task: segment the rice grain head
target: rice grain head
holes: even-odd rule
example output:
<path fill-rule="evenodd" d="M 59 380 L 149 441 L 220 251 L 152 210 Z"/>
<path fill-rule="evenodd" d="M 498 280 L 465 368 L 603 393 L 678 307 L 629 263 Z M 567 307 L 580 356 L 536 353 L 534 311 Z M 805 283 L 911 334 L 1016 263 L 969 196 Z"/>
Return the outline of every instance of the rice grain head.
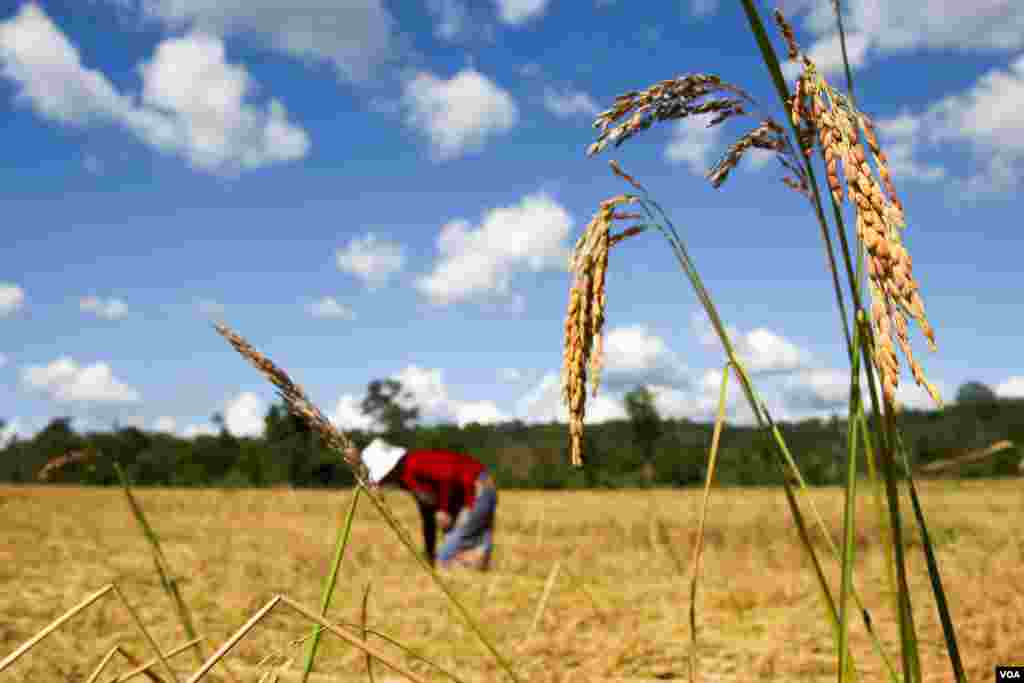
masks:
<path fill-rule="evenodd" d="M 350 456 L 349 452 L 356 452 L 351 441 L 345 433 L 337 429 L 308 398 L 300 386 L 293 382 L 291 378 L 268 358 L 259 352 L 244 339 L 222 323 L 214 323 L 215 329 L 248 361 L 278 388 L 278 394 L 285 402 L 289 410 L 316 432 L 328 447 L 340 453 L 357 478 L 364 486 L 368 486 L 367 468 L 359 456 Z"/>
<path fill-rule="evenodd" d="M 874 125 L 868 116 L 858 111 L 848 99 L 831 87 L 807 56 L 799 54 L 790 28 L 780 13 L 776 11 L 776 20 L 792 52 L 796 52 L 804 67 L 797 81 L 791 111 L 795 126 L 807 126 L 816 131 L 826 169 L 827 184 L 835 204 L 843 205 L 845 180 L 846 196 L 855 207 L 857 236 L 866 250 L 871 300 L 871 320 L 875 335 L 873 358 L 888 404 L 895 406 L 895 393 L 899 384 L 900 367 L 895 348 L 897 344 L 907 360 L 916 383 L 925 389 L 940 407 L 942 400 L 935 386 L 928 381 L 910 346 L 907 316 L 912 317 L 918 324 L 932 351 L 936 350 L 934 332 L 926 317 L 918 283 L 913 276 L 911 259 L 900 238 L 900 232 L 906 225 L 902 204 L 896 195 L 887 158 L 879 144 Z M 865 141 L 882 182 L 876 179 L 865 153 Z M 839 172 L 840 164 L 843 170 L 842 181 Z"/>
<path fill-rule="evenodd" d="M 618 213 L 615 208 L 637 202 L 638 198 L 632 195 L 622 194 L 604 201 L 577 242 L 568 265 L 574 279 L 570 288 L 565 327 L 561 389 L 562 402 L 568 407 L 571 461 L 574 466 L 582 465 L 583 424 L 585 415 L 588 374 L 592 396 L 596 397 L 600 381 L 603 353 L 603 333 L 606 305 L 606 277 L 610 247 L 643 231 L 645 226 L 633 226 L 615 235 L 610 234 L 614 221 L 638 218 L 637 214 Z"/>

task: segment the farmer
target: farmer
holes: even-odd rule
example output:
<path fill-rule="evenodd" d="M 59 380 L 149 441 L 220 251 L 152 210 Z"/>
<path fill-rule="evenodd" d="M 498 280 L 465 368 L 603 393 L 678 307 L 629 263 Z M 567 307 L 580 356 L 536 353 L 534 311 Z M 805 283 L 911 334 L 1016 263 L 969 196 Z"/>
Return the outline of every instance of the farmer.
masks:
<path fill-rule="evenodd" d="M 444 569 L 455 563 L 484 571 L 488 570 L 493 547 L 493 529 L 497 498 L 496 486 L 485 466 L 471 456 L 447 450 L 411 450 L 389 444 L 377 437 L 362 452 L 362 459 L 367 467 L 371 484 L 397 486 L 412 493 L 420 510 L 426 555 L 433 567 L 435 560 L 436 530 L 438 526 L 445 534 L 436 562 Z"/>

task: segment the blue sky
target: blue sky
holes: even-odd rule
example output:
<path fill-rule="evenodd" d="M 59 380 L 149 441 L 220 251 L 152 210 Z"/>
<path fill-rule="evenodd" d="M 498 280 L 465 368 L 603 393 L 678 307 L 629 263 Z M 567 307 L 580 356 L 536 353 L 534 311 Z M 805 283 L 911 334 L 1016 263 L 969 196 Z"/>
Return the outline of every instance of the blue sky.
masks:
<path fill-rule="evenodd" d="M 0 171 L 5 257 L 0 268 L 0 413 L 10 432 L 30 436 L 54 416 L 71 415 L 82 430 L 122 423 L 189 434 L 211 430 L 210 415 L 220 410 L 235 434 L 257 434 L 274 391 L 208 324 L 219 317 L 285 368 L 341 426 L 365 426 L 356 408 L 369 381 L 390 376 L 404 380 L 429 421 L 562 420 L 557 374 L 568 285 L 566 255 L 601 200 L 627 189 L 606 167 L 612 157 L 641 179 L 672 216 L 775 415 L 784 419 L 843 412 L 845 356 L 818 228 L 804 199 L 782 186 L 777 166 L 753 156 L 717 191 L 702 176 L 748 124 L 706 129 L 701 121 L 659 125 L 611 153 L 586 159 L 593 117 L 620 93 L 690 72 L 712 72 L 751 91 L 768 115 L 782 117 L 738 2 L 627 3 L 623 0 L 429 0 L 425 2 L 220 0 L 95 0 L 89 3 L 0 2 L 0 115 L 5 139 Z M 890 3 L 844 2 L 860 106 L 878 122 L 909 221 L 904 236 L 940 348 L 932 355 L 913 331 L 918 358 L 949 401 L 962 381 L 981 380 L 1006 396 L 1024 396 L 1024 373 L 1018 355 L 1021 235 L 1014 201 L 1024 170 L 1024 7 L 1012 1 Z M 722 357 L 687 282 L 658 234 L 644 234 L 613 250 L 608 280 L 606 384 L 590 411 L 593 421 L 621 416 L 623 391 L 649 384 L 664 415 L 708 419 L 714 410 Z M 842 85 L 828 0 L 785 0 L 799 40 L 834 84 Z M 908 406 L 930 405 L 906 374 L 899 395 Z M 748 417 L 734 389 L 731 416 Z"/>

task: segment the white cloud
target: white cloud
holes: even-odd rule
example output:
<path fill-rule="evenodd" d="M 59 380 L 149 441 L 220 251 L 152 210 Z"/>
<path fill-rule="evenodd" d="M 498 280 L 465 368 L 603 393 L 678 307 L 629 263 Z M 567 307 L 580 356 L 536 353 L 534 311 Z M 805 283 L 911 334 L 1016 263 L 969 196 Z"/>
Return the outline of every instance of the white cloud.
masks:
<path fill-rule="evenodd" d="M 305 62 L 329 62 L 342 78 L 361 82 L 373 77 L 378 66 L 391 58 L 396 48 L 395 21 L 381 0 L 299 0 L 285 4 L 275 0 L 142 0 L 141 4 L 147 14 L 164 22 L 173 28 L 191 27 L 220 36 L 239 35 L 256 39 L 272 49 Z"/>
<path fill-rule="evenodd" d="M 198 436 L 216 436 L 220 433 L 217 427 L 208 423 L 196 425 L 189 425 L 183 430 L 182 435 L 186 438 L 194 438 Z"/>
<path fill-rule="evenodd" d="M 359 277 L 371 289 L 379 288 L 394 274 L 400 271 L 406 262 L 403 248 L 398 243 L 378 239 L 375 234 L 369 233 L 360 238 L 353 238 L 344 249 L 338 249 L 336 253 L 336 262 L 339 269 Z"/>
<path fill-rule="evenodd" d="M 542 16 L 550 0 L 496 0 L 499 12 L 499 16 L 502 22 L 511 25 L 520 25 L 532 19 Z"/>
<path fill-rule="evenodd" d="M 563 423 L 568 422 L 568 411 L 561 400 L 561 385 L 558 373 L 546 373 L 538 384 L 521 397 L 516 404 L 517 416 L 525 422 L 548 422 L 555 421 Z M 602 392 L 595 398 L 588 397 L 585 419 L 587 425 L 614 419 L 623 419 L 626 414 L 621 400 Z"/>
<path fill-rule="evenodd" d="M 473 68 L 465 68 L 447 81 L 428 72 L 421 72 L 404 83 L 402 101 L 407 111 L 406 120 L 408 125 L 425 133 L 431 139 L 433 159 L 440 161 L 455 159 L 470 151 L 480 150 L 488 138 L 511 129 L 518 121 L 518 109 L 510 93 Z"/>
<path fill-rule="evenodd" d="M 103 362 L 81 367 L 70 357 L 62 357 L 44 366 L 29 366 L 23 370 L 22 381 L 27 387 L 47 394 L 51 399 L 61 402 L 135 402 L 141 399 L 138 392 L 115 378 L 109 365 Z"/>
<path fill-rule="evenodd" d="M 338 428 L 345 429 L 371 430 L 374 426 L 372 419 L 363 414 L 360 406 L 361 400 L 352 394 L 346 394 L 339 397 L 334 409 L 329 416 L 329 420 Z"/>
<path fill-rule="evenodd" d="M 956 0 L 926 0 L 914 4 L 873 0 L 851 0 L 844 4 L 844 26 L 847 36 L 847 48 L 853 66 L 864 64 L 869 58 L 924 49 L 987 53 L 1024 48 L 1024 6 L 1013 0 L 977 0 L 973 2 L 960 2 Z M 842 59 L 831 4 L 810 0 L 796 0 L 792 4 L 786 3 L 791 20 L 795 14 L 805 14 L 803 25 L 815 38 L 808 51 L 820 69 L 836 74 L 842 71 Z"/>
<path fill-rule="evenodd" d="M 507 419 L 494 402 L 486 401 L 460 402 L 455 407 L 455 421 L 461 428 L 470 423 L 487 424 L 493 424 L 501 422 Z"/>
<path fill-rule="evenodd" d="M 12 283 L 4 282 L 0 282 L 0 317 L 6 317 L 19 310 L 23 307 L 25 299 L 25 294 L 23 289 L 19 286 Z"/>
<path fill-rule="evenodd" d="M 439 369 L 427 369 L 411 364 L 393 376 L 411 396 L 411 403 L 419 407 L 423 418 L 430 420 L 448 421 L 453 420 L 460 426 L 476 421 L 483 424 L 498 422 L 506 418 L 492 400 L 465 401 L 451 398 L 443 379 L 443 372 Z"/>
<path fill-rule="evenodd" d="M 833 414 L 846 415 L 849 403 L 850 373 L 846 370 L 821 368 L 801 371 L 789 377 L 783 385 L 780 396 L 785 415 L 780 416 L 788 419 Z M 896 401 L 907 409 L 933 410 L 937 407 L 924 388 L 918 387 L 911 377 L 902 376 L 896 392 Z M 940 380 L 934 382 L 940 394 L 948 398 L 949 386 Z M 865 405 L 869 405 L 866 374 L 862 371 L 861 384 L 864 394 Z"/>
<path fill-rule="evenodd" d="M 509 294 L 512 275 L 518 270 L 528 269 L 537 272 L 547 268 L 565 267 L 568 251 L 566 241 L 573 222 L 567 210 L 545 193 L 527 195 L 518 205 L 491 209 L 485 214 L 479 227 L 461 219 L 449 222 L 442 228 L 438 241 L 441 258 L 432 273 L 417 280 L 416 287 L 436 305 L 447 305 L 482 295 L 493 294 L 505 295 Z"/>
<path fill-rule="evenodd" d="M 25 431 L 18 418 L 14 418 L 4 424 L 0 431 L 0 448 L 4 448 L 16 437 L 20 439 L 29 438 L 29 434 Z"/>
<path fill-rule="evenodd" d="M 209 299 L 202 299 L 195 303 L 198 311 L 205 316 L 222 316 L 225 311 L 224 305 L 216 301 Z"/>
<path fill-rule="evenodd" d="M 154 431 L 168 433 L 174 433 L 176 429 L 176 421 L 173 417 L 167 416 L 161 416 L 156 419 L 153 425 Z"/>
<path fill-rule="evenodd" d="M 614 327 L 607 332 L 604 344 L 604 354 L 602 376 L 602 385 L 612 390 L 618 389 L 629 390 L 638 385 L 657 384 L 671 386 L 687 386 L 690 381 L 688 369 L 669 348 L 663 338 L 653 333 L 644 325 Z"/>
<path fill-rule="evenodd" d="M 765 328 L 756 328 L 745 333 L 732 326 L 726 326 L 726 330 L 736 352 L 748 372 L 753 374 L 793 372 L 809 365 L 813 360 L 811 354 L 780 335 Z M 694 313 L 691 318 L 691 326 L 700 343 L 709 347 L 720 348 L 720 341 L 704 313 Z"/>
<path fill-rule="evenodd" d="M 1016 375 L 1008 378 L 995 387 L 995 392 L 999 397 L 1006 398 L 1024 398 L 1024 375 Z"/>
<path fill-rule="evenodd" d="M 289 122 L 282 102 L 272 98 L 266 110 L 245 101 L 256 88 L 244 66 L 227 64 L 223 42 L 217 37 L 197 32 L 164 40 L 158 45 L 152 59 L 138 66 L 143 86 L 140 98 L 119 93 L 103 73 L 83 66 L 78 50 L 38 6 L 29 2 L 10 20 L 0 23 L 0 74 L 20 86 L 19 99 L 28 102 L 42 117 L 80 127 L 111 122 L 126 128 L 147 144 L 164 152 L 182 155 L 193 167 L 210 172 L 233 172 L 301 158 L 308 152 L 309 140 L 305 131 Z"/>
<path fill-rule="evenodd" d="M 672 163 L 684 163 L 693 173 L 703 176 L 713 162 L 712 155 L 719 138 L 720 127 L 707 128 L 708 117 L 701 116 L 687 118 L 676 122 L 672 130 L 672 138 L 665 150 L 666 160 Z"/>
<path fill-rule="evenodd" d="M 545 89 L 544 100 L 544 105 L 551 113 L 560 118 L 570 118 L 577 115 L 584 115 L 595 116 L 600 112 L 600 108 L 592 98 L 584 92 L 568 90 L 561 92 L 549 87 Z"/>
<path fill-rule="evenodd" d="M 523 373 L 519 370 L 515 368 L 501 368 L 498 372 L 498 378 L 500 382 L 507 383 L 513 383 L 521 381 L 523 378 Z"/>
<path fill-rule="evenodd" d="M 115 298 L 104 300 L 94 296 L 87 296 L 80 300 L 79 307 L 82 312 L 92 313 L 98 317 L 108 320 L 113 320 L 122 319 L 127 316 L 127 306 L 123 300 Z"/>
<path fill-rule="evenodd" d="M 312 317 L 321 318 L 333 318 L 347 320 L 354 320 L 356 316 L 352 309 L 348 306 L 342 304 L 332 297 L 326 296 L 319 300 L 308 305 L 307 310 Z"/>
<path fill-rule="evenodd" d="M 457 38 L 470 28 L 466 6 L 459 0 L 427 0 L 428 11 L 436 18 L 436 23 L 434 33 L 437 38 L 444 40 L 451 41 Z"/>
<path fill-rule="evenodd" d="M 950 143 L 963 145 L 970 151 L 972 167 L 967 176 L 955 178 L 951 186 L 957 194 L 971 198 L 1014 191 L 1024 176 L 1024 56 L 1020 56 L 1006 68 L 993 69 L 983 75 L 964 92 L 946 96 L 917 115 L 904 110 L 899 116 L 879 123 L 880 131 L 894 142 L 894 172 L 903 172 L 920 180 L 935 181 L 947 177 L 943 168 L 919 161 L 928 146 L 934 149 L 946 148 Z M 880 142 L 888 149 L 887 140 L 883 138 Z"/>
<path fill-rule="evenodd" d="M 251 392 L 242 392 L 237 396 L 227 401 L 224 407 L 224 412 L 223 416 L 226 428 L 232 434 L 236 436 L 251 436 L 256 437 L 262 435 L 264 430 L 264 420 L 266 412 L 263 402 L 257 395 Z"/>

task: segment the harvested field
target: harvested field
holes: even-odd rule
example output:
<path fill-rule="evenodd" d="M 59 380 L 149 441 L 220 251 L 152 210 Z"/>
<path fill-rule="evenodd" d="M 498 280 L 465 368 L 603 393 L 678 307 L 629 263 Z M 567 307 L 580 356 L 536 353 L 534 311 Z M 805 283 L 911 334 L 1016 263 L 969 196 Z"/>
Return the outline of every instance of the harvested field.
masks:
<path fill-rule="evenodd" d="M 689 566 L 700 500 L 699 491 L 501 492 L 495 571 L 485 576 L 457 570 L 447 576 L 527 681 L 666 680 L 687 678 Z M 315 609 L 349 491 L 139 489 L 136 494 L 157 531 L 211 652 L 277 593 Z M 834 680 L 835 656 L 816 590 L 779 490 L 734 489 L 713 492 L 698 605 L 700 681 Z M 0 487 L 0 657 L 5 656 L 91 592 L 115 581 L 165 650 L 186 641 L 154 571 L 151 554 L 119 490 L 64 487 Z M 1024 664 L 1024 535 L 1016 522 L 1024 510 L 1024 492 L 1017 481 L 924 482 L 922 493 L 965 663 L 972 680 L 988 680 L 995 664 Z M 467 681 L 500 680 L 500 671 L 368 504 L 360 508 L 329 616 L 335 621 L 358 622 L 363 589 L 370 584 L 368 625 L 418 650 Z M 112 599 L 103 599 L 55 632 L 1 675 L 5 681 L 84 681 L 105 653 L 118 643 L 141 659 L 152 656 L 125 609 Z M 898 667 L 898 642 L 869 495 L 861 495 L 856 582 Z M 228 660 L 242 680 L 257 681 L 261 659 L 276 651 L 295 658 L 292 672 L 301 670 L 302 648 L 288 643 L 309 633 L 310 624 L 286 609 L 277 609 L 240 643 Z M 926 680 L 950 680 L 949 667 L 916 533 L 908 527 L 910 575 Z M 322 642 L 315 681 L 366 681 L 364 656 L 329 634 Z M 855 654 L 868 681 L 885 675 L 858 619 L 851 627 Z M 812 495 L 836 536 L 841 529 L 842 497 L 840 490 L 818 489 Z M 418 539 L 418 518 L 410 499 L 388 492 L 388 500 Z M 561 566 L 535 634 L 528 636 L 547 577 L 558 560 Z M 199 666 L 187 652 L 174 660 L 182 681 Z M 428 667 L 395 655 L 432 681 Z M 377 680 L 388 680 L 389 672 L 375 664 Z M 831 579 L 838 583 L 838 564 L 830 563 Z"/>

